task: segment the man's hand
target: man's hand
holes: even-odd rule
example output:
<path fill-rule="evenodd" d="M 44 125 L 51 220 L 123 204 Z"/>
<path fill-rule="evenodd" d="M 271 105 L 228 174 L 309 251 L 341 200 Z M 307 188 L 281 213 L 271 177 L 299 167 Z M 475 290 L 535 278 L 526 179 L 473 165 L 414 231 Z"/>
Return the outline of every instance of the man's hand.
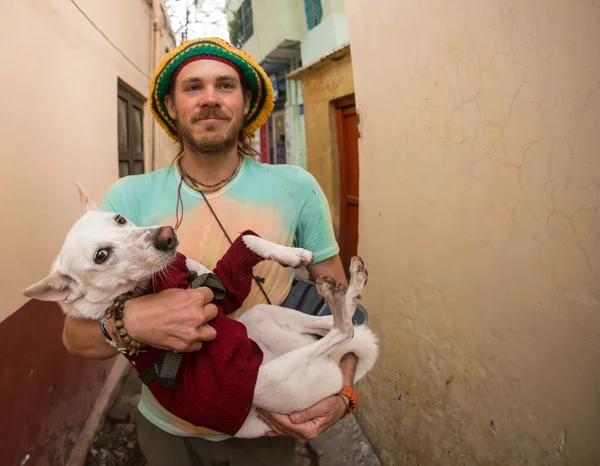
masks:
<path fill-rule="evenodd" d="M 265 435 L 269 436 L 290 436 L 296 438 L 299 442 L 304 443 L 314 439 L 320 434 L 328 429 L 343 417 L 348 403 L 339 396 L 335 395 L 327 398 L 319 402 L 306 410 L 287 415 L 267 412 L 258 409 L 259 418 L 269 426 L 272 430 Z"/>
<path fill-rule="evenodd" d="M 265 435 L 269 436 L 292 436 L 302 443 L 306 443 L 328 429 L 343 417 L 350 401 L 346 396 L 333 395 L 317 403 L 308 409 L 288 415 L 268 412 L 258 409 L 259 418 L 269 426 L 272 430 Z M 355 354 L 349 353 L 343 358 L 340 367 L 345 385 L 352 386 L 358 360 Z"/>
<path fill-rule="evenodd" d="M 124 324 L 131 338 L 157 348 L 181 352 L 191 352 L 200 349 L 204 341 L 212 341 L 216 336 L 216 331 L 207 323 L 217 315 L 217 307 L 213 304 L 206 304 L 213 300 L 213 293 L 209 288 L 204 287 L 196 289 L 167 289 L 155 295 L 148 295 L 126 301 L 124 309 Z"/>

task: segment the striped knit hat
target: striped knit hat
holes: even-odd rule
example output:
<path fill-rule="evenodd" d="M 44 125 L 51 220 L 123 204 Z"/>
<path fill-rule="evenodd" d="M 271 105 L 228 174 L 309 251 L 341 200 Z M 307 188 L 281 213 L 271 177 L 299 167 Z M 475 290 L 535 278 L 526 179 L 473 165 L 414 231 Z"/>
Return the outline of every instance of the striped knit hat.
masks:
<path fill-rule="evenodd" d="M 252 94 L 249 113 L 248 112 L 245 129 L 247 133 L 251 134 L 264 124 L 272 110 L 274 105 L 273 89 L 270 80 L 262 68 L 248 55 L 219 38 L 201 38 L 184 42 L 165 56 L 155 72 L 150 85 L 150 109 L 155 118 L 172 139 L 177 140 L 176 121 L 170 117 L 164 101 L 179 70 L 189 62 L 199 59 L 211 59 L 221 61 L 233 67 L 243 80 L 247 88 Z"/>

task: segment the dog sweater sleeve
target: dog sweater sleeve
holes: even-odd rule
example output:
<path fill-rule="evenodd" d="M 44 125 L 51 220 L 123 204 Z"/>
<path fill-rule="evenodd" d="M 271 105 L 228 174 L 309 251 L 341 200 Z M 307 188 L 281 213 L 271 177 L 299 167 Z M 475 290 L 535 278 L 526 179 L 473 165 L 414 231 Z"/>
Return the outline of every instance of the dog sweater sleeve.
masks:
<path fill-rule="evenodd" d="M 251 289 L 253 277 L 253 267 L 264 260 L 247 247 L 243 240 L 244 235 L 258 236 L 257 234 L 249 230 L 240 234 L 217 264 L 213 272 L 223 283 L 227 291 L 227 295 L 224 299 L 220 301 L 220 306 L 225 314 L 233 312 L 240 308 L 247 297 Z"/>

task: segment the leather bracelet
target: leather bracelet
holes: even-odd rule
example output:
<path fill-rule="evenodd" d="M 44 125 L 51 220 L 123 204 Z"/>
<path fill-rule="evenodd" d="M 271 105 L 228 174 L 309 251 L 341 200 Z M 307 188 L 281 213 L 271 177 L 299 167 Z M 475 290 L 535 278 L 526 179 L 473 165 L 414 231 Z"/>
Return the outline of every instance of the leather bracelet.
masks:
<path fill-rule="evenodd" d="M 344 416 L 350 413 L 355 409 L 358 404 L 358 393 L 350 386 L 344 385 L 340 391 L 336 395 L 340 396 L 344 401 L 344 397 L 348 399 L 348 403 L 346 405 L 346 412 Z"/>
<path fill-rule="evenodd" d="M 106 326 L 104 319 L 104 316 L 101 316 L 99 320 L 100 327 L 103 334 L 106 339 L 111 341 L 112 343 L 112 338 L 107 329 Z"/>
<path fill-rule="evenodd" d="M 350 407 L 350 400 L 346 396 L 339 393 L 335 394 L 335 395 L 342 399 L 343 404 L 344 402 L 345 407 L 345 411 L 341 419 L 342 419 L 352 412 L 352 410 Z"/>
<path fill-rule="evenodd" d="M 100 327 L 103 334 L 105 338 L 107 343 L 117 350 L 122 350 L 117 343 L 118 340 L 111 330 L 105 319 L 103 315 L 99 320 Z"/>

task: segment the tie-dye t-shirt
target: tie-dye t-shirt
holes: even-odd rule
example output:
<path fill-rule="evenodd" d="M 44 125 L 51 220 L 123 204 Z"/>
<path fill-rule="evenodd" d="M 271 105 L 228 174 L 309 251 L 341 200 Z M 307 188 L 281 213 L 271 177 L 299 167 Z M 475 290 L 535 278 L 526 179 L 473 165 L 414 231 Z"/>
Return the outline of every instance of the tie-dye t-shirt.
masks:
<path fill-rule="evenodd" d="M 315 253 L 315 263 L 334 256 L 340 252 L 333 231 L 328 203 L 315 178 L 305 170 L 297 166 L 262 164 L 246 157 L 237 176 L 219 191 L 206 196 L 232 241 L 244 230 L 249 229 L 266 239 L 279 244 L 304 248 Z M 139 226 L 166 225 L 174 226 L 176 222 L 175 210 L 181 177 L 176 165 L 172 164 L 167 168 L 146 174 L 122 178 L 110 188 L 102 206 L 103 210 L 117 212 Z M 183 205 L 183 220 L 177 232 L 180 243 L 178 250 L 185 255 L 212 269 L 228 248 L 228 241 L 200 194 L 183 183 L 181 189 Z M 155 401 L 150 391 L 143 386 L 139 409 L 152 422 L 160 428 L 174 435 L 195 436 L 200 433 L 193 426 L 171 415 Z M 293 278 L 293 269 L 283 267 L 272 261 L 264 261 L 255 268 L 256 275 L 264 278 L 263 288 L 273 304 L 280 304 L 289 293 Z M 267 301 L 254 282 L 251 292 L 240 310 L 229 316 L 235 318 L 252 306 Z"/>

